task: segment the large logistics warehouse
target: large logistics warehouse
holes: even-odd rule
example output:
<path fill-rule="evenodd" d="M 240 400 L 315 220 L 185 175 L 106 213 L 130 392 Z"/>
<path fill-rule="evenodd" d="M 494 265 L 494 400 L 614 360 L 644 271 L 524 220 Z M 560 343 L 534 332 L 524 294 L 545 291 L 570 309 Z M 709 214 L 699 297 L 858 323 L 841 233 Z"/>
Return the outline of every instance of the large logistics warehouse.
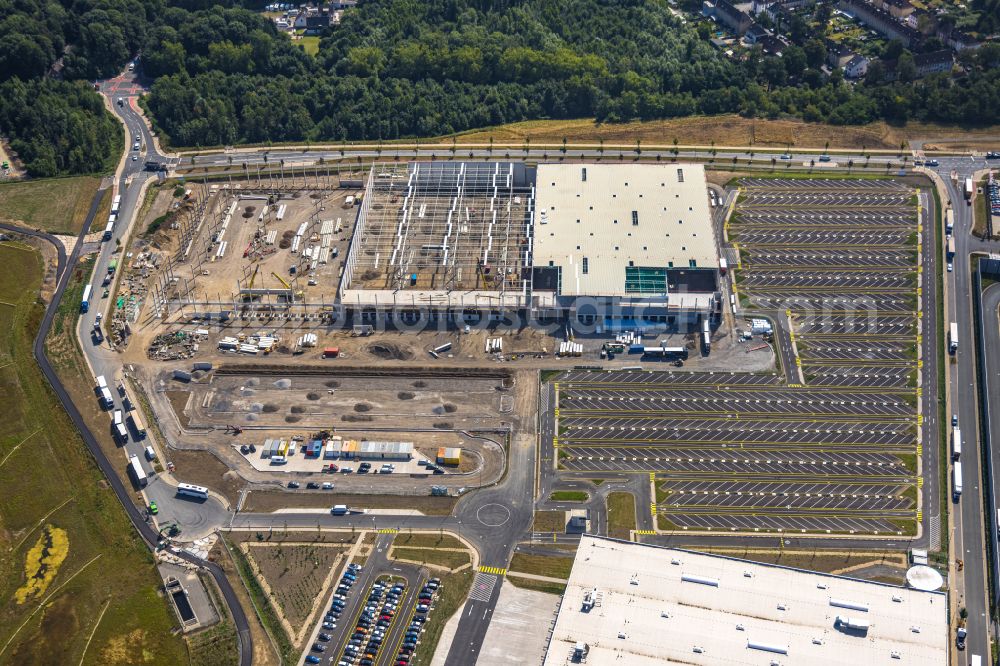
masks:
<path fill-rule="evenodd" d="M 693 324 L 718 311 L 718 250 L 710 215 L 704 170 L 699 164 L 541 164 L 535 167 L 507 162 L 376 164 L 371 171 L 340 287 L 340 304 L 359 322 L 379 321 L 392 311 L 403 323 L 443 319 L 456 323 L 474 323 L 484 320 L 501 321 L 513 314 L 529 318 L 571 319 L 600 327 L 642 326 L 643 322 Z"/>
<path fill-rule="evenodd" d="M 920 591 L 891 585 L 713 555 L 583 535 L 551 635 L 544 666 L 583 663 L 593 666 L 628 664 L 634 666 L 669 663 L 767 666 L 793 664 L 857 666 L 887 665 L 937 666 L 948 663 L 948 602 L 945 593 Z"/>

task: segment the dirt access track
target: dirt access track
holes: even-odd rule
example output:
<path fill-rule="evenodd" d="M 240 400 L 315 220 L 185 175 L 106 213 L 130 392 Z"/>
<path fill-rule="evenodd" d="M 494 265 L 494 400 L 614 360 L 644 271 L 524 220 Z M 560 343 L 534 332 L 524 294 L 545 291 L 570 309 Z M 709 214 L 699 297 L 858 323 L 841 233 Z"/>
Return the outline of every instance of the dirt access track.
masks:
<path fill-rule="evenodd" d="M 190 381 L 179 381 L 165 365 L 144 368 L 143 383 L 168 447 L 208 451 L 235 473 L 258 488 L 284 486 L 290 481 L 335 481 L 337 491 L 429 495 L 431 484 L 456 488 L 493 483 L 504 474 L 507 435 L 534 428 L 530 419 L 537 390 L 535 372 L 526 372 L 520 377 L 503 369 L 388 367 L 360 368 L 305 368 L 266 364 L 233 364 L 198 374 Z M 392 475 L 324 474 L 321 469 L 330 462 L 357 467 L 352 461 L 309 458 L 298 452 L 283 465 L 271 465 L 260 457 L 264 439 L 300 439 L 299 447 L 322 430 L 346 440 L 413 442 L 413 461 L 392 461 L 398 466 Z M 462 448 L 462 462 L 445 468 L 445 474 L 429 474 L 416 460 L 435 460 L 438 447 Z M 247 454 L 240 451 L 243 444 L 255 444 L 258 451 Z M 228 426 L 236 426 L 243 431 L 237 434 Z"/>

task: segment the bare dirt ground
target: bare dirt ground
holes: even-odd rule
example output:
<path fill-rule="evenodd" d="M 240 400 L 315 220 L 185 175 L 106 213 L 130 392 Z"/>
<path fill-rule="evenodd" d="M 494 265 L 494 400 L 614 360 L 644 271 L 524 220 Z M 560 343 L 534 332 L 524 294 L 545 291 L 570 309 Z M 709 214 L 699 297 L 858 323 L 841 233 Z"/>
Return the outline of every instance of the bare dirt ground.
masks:
<path fill-rule="evenodd" d="M 600 353 L 602 344 L 614 338 L 611 334 L 577 335 L 574 341 L 585 346 L 581 356 L 560 358 L 554 354 L 563 338 L 559 332 L 530 327 L 506 331 L 472 328 L 467 334 L 460 329 L 408 331 L 380 331 L 368 336 L 354 336 L 351 331 L 291 322 L 275 325 L 248 322 L 244 325 L 208 327 L 209 335 L 200 342 L 192 360 L 226 364 L 257 362 L 278 363 L 291 367 L 323 365 L 334 369 L 340 366 L 496 367 L 514 370 L 570 369 L 575 365 L 598 365 L 611 369 L 643 364 L 647 369 L 673 369 L 669 362 L 644 362 L 637 357 L 622 353 L 611 359 L 602 359 Z M 772 368 L 775 362 L 769 350 L 747 354 L 743 345 L 738 345 L 727 327 L 723 326 L 713 336 L 713 350 L 710 356 L 702 357 L 692 332 L 671 330 L 644 338 L 647 343 L 689 347 L 689 357 L 684 367 L 694 371 L 720 369 L 759 371 Z M 217 342 L 221 337 L 259 334 L 276 335 L 281 339 L 276 350 L 266 355 L 251 356 L 217 350 Z M 165 331 L 194 331 L 198 326 L 153 327 L 139 325 L 125 355 L 127 363 L 150 364 L 145 348 L 157 333 Z M 317 347 L 293 355 L 291 349 L 298 337 L 307 332 L 318 335 Z M 498 337 L 503 339 L 503 355 L 486 353 L 486 340 Z M 323 358 L 322 350 L 328 347 L 338 347 L 341 355 L 332 359 Z M 449 343 L 451 348 L 434 356 L 429 352 Z"/>
<path fill-rule="evenodd" d="M 344 190 L 286 191 L 270 204 L 264 194 L 254 194 L 234 199 L 223 189 L 209 196 L 203 220 L 192 211 L 179 225 L 191 224 L 196 228 L 187 261 L 174 266 L 174 275 L 182 280 L 177 289 L 191 287 L 190 297 L 196 300 L 217 300 L 232 301 L 239 287 L 281 290 L 288 285 L 307 302 L 333 302 L 352 233 L 357 210 L 344 202 L 352 192 Z M 325 220 L 331 220 L 334 231 L 339 220 L 341 229 L 331 235 L 329 260 L 313 269 L 305 254 L 307 247 L 316 247 L 317 255 L 321 244 L 319 232 Z M 268 246 L 259 238 L 260 253 L 248 252 L 259 231 L 263 236 L 272 231 L 276 232 L 275 242 Z M 307 232 L 297 250 L 293 252 L 292 239 L 303 223 L 307 224 Z M 167 228 L 156 233 L 175 239 L 181 232 Z M 222 242 L 228 244 L 222 257 L 217 256 Z M 281 221 L 276 218 L 282 206 L 284 210 Z M 230 219 L 228 226 L 222 223 L 228 214 Z"/>
<path fill-rule="evenodd" d="M 368 377 L 295 375 L 294 370 L 248 376 L 218 375 L 214 373 L 190 383 L 175 381 L 170 372 L 151 372 L 136 368 L 169 450 L 164 455 L 197 484 L 220 490 L 233 503 L 246 482 L 259 490 L 284 488 L 290 478 L 302 483 L 303 491 L 280 494 L 301 497 L 307 481 L 335 483 L 338 493 L 389 493 L 429 495 L 432 484 L 454 488 L 490 484 L 501 478 L 505 465 L 505 440 L 501 430 L 534 426 L 525 416 L 534 408 L 522 402 L 533 394 L 534 372 L 501 391 L 501 379 L 469 377 Z M 463 450 L 463 463 L 435 476 L 414 463 L 396 462 L 395 474 L 325 474 L 321 469 L 330 462 L 357 468 L 356 460 L 308 458 L 297 448 L 325 431 L 346 440 L 411 441 L 418 456 L 435 461 L 438 447 L 457 447 Z M 287 465 L 273 466 L 260 459 L 264 440 L 302 437 Z M 239 445 L 253 443 L 258 452 L 243 454 Z M 244 430 L 237 435 L 226 428 L 237 424 Z"/>

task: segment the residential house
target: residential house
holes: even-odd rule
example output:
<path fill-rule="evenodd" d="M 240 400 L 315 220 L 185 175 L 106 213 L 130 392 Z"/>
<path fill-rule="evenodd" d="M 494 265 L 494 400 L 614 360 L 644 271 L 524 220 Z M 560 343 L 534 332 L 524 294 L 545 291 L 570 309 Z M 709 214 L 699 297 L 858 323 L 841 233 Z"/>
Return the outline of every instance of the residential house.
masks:
<path fill-rule="evenodd" d="M 866 74 L 870 61 L 867 57 L 860 55 L 855 55 L 843 66 L 844 76 L 849 79 L 858 79 L 863 78 Z"/>
<path fill-rule="evenodd" d="M 921 33 L 915 29 L 898 21 L 893 15 L 886 11 L 865 0 L 838 0 L 837 8 L 854 17 L 863 24 L 874 30 L 889 39 L 898 39 L 904 46 L 908 48 L 920 42 L 922 38 Z"/>
<path fill-rule="evenodd" d="M 762 39 L 771 35 L 769 31 L 755 22 L 745 33 L 744 37 L 748 44 L 754 45 L 755 44 L 759 44 Z"/>
<path fill-rule="evenodd" d="M 956 52 L 960 52 L 966 50 L 974 50 L 979 48 L 982 44 L 976 38 L 968 34 L 957 29 L 953 29 L 950 34 L 944 35 L 940 35 L 944 42 Z"/>
<path fill-rule="evenodd" d="M 916 65 L 918 76 L 926 76 L 937 73 L 947 73 L 951 72 L 954 65 L 954 58 L 952 53 L 948 48 L 928 53 L 914 55 L 914 64 Z"/>
<path fill-rule="evenodd" d="M 334 23 L 334 19 L 335 13 L 326 7 L 322 9 L 310 6 L 303 9 L 295 18 L 293 26 L 297 30 L 303 30 L 305 35 L 318 35 L 322 33 Z"/>
<path fill-rule="evenodd" d="M 856 55 L 852 50 L 842 43 L 826 40 L 827 58 L 827 62 L 831 68 L 842 68 Z"/>
<path fill-rule="evenodd" d="M 952 51 L 944 49 L 924 54 L 915 54 L 913 58 L 917 77 L 921 78 L 938 73 L 947 73 L 952 70 L 954 63 Z M 893 81 L 898 78 L 898 63 L 896 59 L 884 61 L 886 73 L 886 80 Z"/>
<path fill-rule="evenodd" d="M 879 8 L 890 13 L 895 19 L 904 19 L 913 13 L 916 9 L 909 0 L 874 0 L 874 5 Z"/>
<path fill-rule="evenodd" d="M 727 0 L 715 0 L 714 4 L 706 1 L 705 5 L 710 13 L 708 15 L 714 17 L 717 21 L 731 30 L 740 36 L 744 35 L 754 23 L 753 19 L 745 12 L 737 8 Z"/>
<path fill-rule="evenodd" d="M 769 34 L 755 42 L 762 48 L 762 52 L 766 55 L 781 56 L 784 49 L 788 46 L 788 42 L 781 37 Z"/>

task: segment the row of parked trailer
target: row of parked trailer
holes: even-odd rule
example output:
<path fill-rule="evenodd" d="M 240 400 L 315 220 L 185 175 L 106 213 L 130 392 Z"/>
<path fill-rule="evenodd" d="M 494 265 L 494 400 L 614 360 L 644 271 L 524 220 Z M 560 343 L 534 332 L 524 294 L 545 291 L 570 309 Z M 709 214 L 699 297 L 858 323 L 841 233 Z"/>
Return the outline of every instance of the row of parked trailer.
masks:
<path fill-rule="evenodd" d="M 108 241 L 112 238 L 115 225 L 120 212 L 120 208 L 122 199 L 121 195 L 116 195 L 114 198 L 108 220 L 104 231 L 103 238 L 104 241 Z"/>
<path fill-rule="evenodd" d="M 134 404 L 129 398 L 125 390 L 124 384 L 120 384 L 118 390 L 123 399 L 123 405 L 128 409 L 127 418 L 131 422 L 137 440 L 145 437 L 146 433 L 144 422 Z M 95 390 L 98 396 L 102 408 L 106 410 L 112 410 L 115 405 L 110 388 L 105 377 L 101 375 L 95 378 L 96 385 Z M 128 430 L 125 425 L 125 413 L 121 410 L 113 410 L 113 425 L 116 437 L 121 442 L 128 442 Z"/>

